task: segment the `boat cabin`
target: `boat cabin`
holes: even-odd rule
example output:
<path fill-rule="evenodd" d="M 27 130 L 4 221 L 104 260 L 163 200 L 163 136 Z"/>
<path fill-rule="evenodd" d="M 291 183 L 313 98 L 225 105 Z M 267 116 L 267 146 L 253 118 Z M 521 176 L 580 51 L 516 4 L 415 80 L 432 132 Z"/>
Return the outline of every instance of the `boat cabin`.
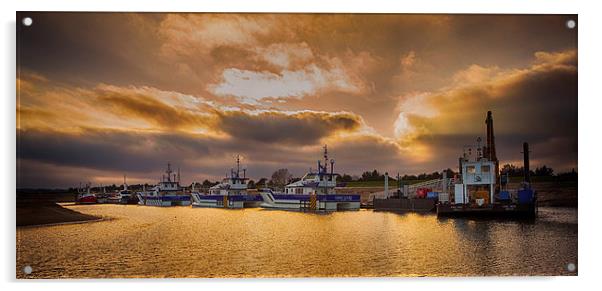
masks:
<path fill-rule="evenodd" d="M 336 186 L 336 179 L 338 174 L 334 172 L 334 159 L 328 160 L 327 147 L 324 145 L 324 165 L 318 160 L 318 171 L 316 172 L 310 171 L 304 175 L 301 180 L 286 185 L 284 194 L 299 195 L 319 194 L 318 195 L 334 194 L 334 189 Z M 330 172 L 328 171 L 327 164 L 330 163 Z"/>
<path fill-rule="evenodd" d="M 241 195 L 246 194 L 248 187 L 248 182 L 249 178 L 246 178 L 246 169 L 242 169 L 243 173 L 241 177 L 240 160 L 240 156 L 237 156 L 237 161 L 236 159 L 237 166 L 236 170 L 232 169 L 230 171 L 229 177 L 224 178 L 221 183 L 218 184 L 209 188 L 209 195 Z"/>

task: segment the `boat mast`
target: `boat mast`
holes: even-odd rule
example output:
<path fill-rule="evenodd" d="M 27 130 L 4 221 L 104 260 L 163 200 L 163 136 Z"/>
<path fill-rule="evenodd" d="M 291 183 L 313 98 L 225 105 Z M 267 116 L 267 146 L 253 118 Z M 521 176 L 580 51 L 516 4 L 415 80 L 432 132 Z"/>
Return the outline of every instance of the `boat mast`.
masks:
<path fill-rule="evenodd" d="M 168 177 L 167 182 L 171 182 L 171 174 L 173 171 L 171 169 L 171 165 L 169 161 L 167 164 L 167 168 L 166 172 L 167 176 Z"/>
<path fill-rule="evenodd" d="M 240 156 L 238 153 L 236 157 L 237 169 L 236 174 L 236 178 L 239 178 L 240 176 L 239 171 L 240 173 Z"/>

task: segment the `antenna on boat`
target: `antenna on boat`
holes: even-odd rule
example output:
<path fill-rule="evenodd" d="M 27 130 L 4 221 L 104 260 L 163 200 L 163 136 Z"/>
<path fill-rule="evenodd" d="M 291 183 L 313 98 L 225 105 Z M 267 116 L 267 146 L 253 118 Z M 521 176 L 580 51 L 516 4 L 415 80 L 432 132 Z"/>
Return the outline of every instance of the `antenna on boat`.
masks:
<path fill-rule="evenodd" d="M 523 151 L 520 153 L 523 153 L 524 164 L 523 168 L 524 176 L 524 182 L 530 183 L 531 182 L 530 175 L 529 154 L 531 152 L 529 149 L 529 144 L 526 142 L 524 142 L 523 145 Z"/>
<path fill-rule="evenodd" d="M 169 161 L 167 164 L 167 168 L 166 173 L 168 178 L 167 182 L 171 182 L 171 177 L 172 179 L 171 175 L 173 172 L 171 168 L 171 165 Z M 175 178 L 174 179 L 175 181 Z"/>
<path fill-rule="evenodd" d="M 324 148 L 324 155 L 325 167 L 328 163 L 328 153 L 327 146 L 325 143 Z"/>
<path fill-rule="evenodd" d="M 180 183 L 180 167 L 178 167 L 177 174 L 177 182 Z"/>
<path fill-rule="evenodd" d="M 477 140 L 477 155 L 476 159 L 477 161 L 481 159 L 483 157 L 482 154 L 481 141 L 482 141 L 481 137 L 478 137 Z"/>
<path fill-rule="evenodd" d="M 334 171 L 333 169 L 335 161 L 336 160 L 332 159 L 330 160 L 331 168 L 331 175 L 333 175 Z"/>
<path fill-rule="evenodd" d="M 240 167 L 240 156 L 238 153 L 236 157 L 237 169 L 236 174 L 237 178 L 239 177 Z"/>

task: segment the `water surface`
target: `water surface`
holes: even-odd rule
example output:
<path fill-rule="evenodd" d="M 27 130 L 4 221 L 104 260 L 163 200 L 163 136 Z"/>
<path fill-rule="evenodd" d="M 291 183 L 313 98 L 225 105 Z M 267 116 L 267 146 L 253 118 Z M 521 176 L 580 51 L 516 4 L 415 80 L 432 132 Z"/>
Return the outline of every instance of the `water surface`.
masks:
<path fill-rule="evenodd" d="M 17 228 L 17 278 L 24 278 L 216 277 L 399 276 L 562 275 L 577 275 L 567 270 L 567 263 L 577 263 L 577 209 L 541 208 L 537 221 L 509 221 L 454 219 L 439 219 L 436 215 L 404 214 L 366 210 L 323 214 L 257 209 L 235 210 L 181 207 L 163 208 L 132 205 L 71 205 L 66 207 L 83 213 L 112 218 L 105 221 L 80 224 Z M 34 271 L 27 276 L 20 270 L 29 265 Z"/>

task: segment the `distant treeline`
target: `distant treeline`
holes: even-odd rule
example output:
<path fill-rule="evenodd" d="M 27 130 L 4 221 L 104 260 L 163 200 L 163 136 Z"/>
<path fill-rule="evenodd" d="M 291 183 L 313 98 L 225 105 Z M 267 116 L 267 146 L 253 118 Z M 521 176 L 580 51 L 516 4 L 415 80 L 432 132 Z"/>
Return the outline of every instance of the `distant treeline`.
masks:
<path fill-rule="evenodd" d="M 543 177 L 552 178 L 547 180 L 556 181 L 577 181 L 578 175 L 574 167 L 571 171 L 565 172 L 555 173 L 554 169 L 545 165 L 544 165 L 529 171 L 531 177 Z M 505 164 L 499 168 L 502 175 L 506 174 L 510 177 L 523 177 L 525 172 L 524 167 L 511 164 Z"/>
<path fill-rule="evenodd" d="M 300 180 L 302 177 L 294 177 L 287 168 L 276 170 L 270 178 L 262 178 L 256 181 L 252 179 L 248 181 L 248 187 L 252 189 L 268 187 L 271 188 L 281 188 L 288 184 Z M 568 172 L 555 173 L 551 167 L 544 165 L 529 171 L 532 177 L 538 178 L 542 178 L 547 181 L 577 181 L 577 173 L 574 168 Z M 345 174 L 340 175 L 337 180 L 339 183 L 358 182 L 384 181 L 384 174 L 376 170 L 363 172 L 361 176 Z M 400 181 L 418 181 L 435 179 L 439 179 L 443 177 L 443 172 L 438 172 L 415 174 L 399 174 Z M 512 164 L 506 164 L 500 167 L 500 171 L 503 175 L 508 174 L 509 177 L 524 177 L 524 168 L 516 166 Z M 114 184 L 101 187 L 92 187 L 90 191 L 97 192 L 113 192 L 121 190 L 123 186 Z M 220 183 L 206 179 L 202 182 L 195 182 L 194 188 L 200 190 L 205 190 Z M 52 190 L 44 189 L 19 189 L 18 192 L 36 193 L 44 193 L 62 191 L 66 191 L 59 189 Z M 148 191 L 153 186 L 148 184 L 135 184 L 133 185 L 128 185 L 128 189 L 135 191 L 141 191 L 145 186 Z M 398 178 L 398 173 L 389 173 L 389 179 L 392 184 L 396 182 Z M 448 168 L 445 171 L 449 179 L 453 177 L 459 173 Z M 72 193 L 77 193 L 78 187 L 73 187 L 66 190 Z M 193 185 L 185 185 L 190 187 Z M 79 190 L 84 192 L 84 189 Z"/>

